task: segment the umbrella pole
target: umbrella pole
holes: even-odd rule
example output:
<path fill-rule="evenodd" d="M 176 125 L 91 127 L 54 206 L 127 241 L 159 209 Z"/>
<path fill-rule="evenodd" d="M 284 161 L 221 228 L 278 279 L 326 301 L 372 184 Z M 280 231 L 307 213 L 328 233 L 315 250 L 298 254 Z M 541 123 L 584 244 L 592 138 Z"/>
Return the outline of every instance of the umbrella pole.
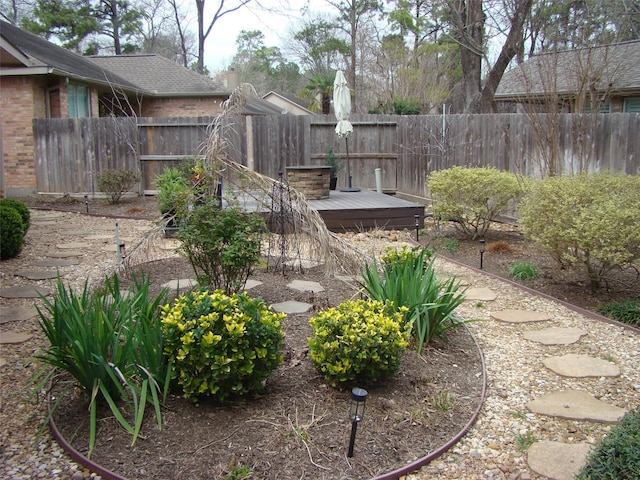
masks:
<path fill-rule="evenodd" d="M 347 166 L 348 184 L 348 188 L 351 189 L 352 187 L 352 178 L 350 170 L 349 147 L 348 149 L 348 137 L 349 136 L 345 137 L 346 148 Z"/>

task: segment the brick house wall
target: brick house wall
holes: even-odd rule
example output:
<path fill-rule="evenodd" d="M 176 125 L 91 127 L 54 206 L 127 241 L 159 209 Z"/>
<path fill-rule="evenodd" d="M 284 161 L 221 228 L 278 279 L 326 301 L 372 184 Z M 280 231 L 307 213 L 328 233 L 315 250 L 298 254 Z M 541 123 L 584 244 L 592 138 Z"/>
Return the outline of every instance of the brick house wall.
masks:
<path fill-rule="evenodd" d="M 222 113 L 222 104 L 227 97 L 212 97 L 185 97 L 163 98 L 145 98 L 142 103 L 141 117 L 186 117 L 209 116 L 216 115 Z"/>
<path fill-rule="evenodd" d="M 0 85 L 0 113 L 2 136 L 3 193 L 8 196 L 17 196 L 24 195 L 34 192 L 36 188 L 36 179 L 34 165 L 34 145 L 32 131 L 32 118 L 45 115 L 44 88 L 44 82 L 43 78 L 27 77 L 2 77 Z"/>

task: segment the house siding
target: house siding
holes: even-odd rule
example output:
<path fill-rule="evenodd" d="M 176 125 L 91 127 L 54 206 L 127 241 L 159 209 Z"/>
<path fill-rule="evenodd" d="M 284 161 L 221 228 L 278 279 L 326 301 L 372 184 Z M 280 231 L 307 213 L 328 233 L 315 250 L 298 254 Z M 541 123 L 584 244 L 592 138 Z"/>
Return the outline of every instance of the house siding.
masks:
<path fill-rule="evenodd" d="M 45 111 L 44 100 L 44 92 L 42 80 L 25 77 L 2 77 L 0 85 L 0 115 L 2 131 L 2 159 L 4 196 L 16 196 L 28 194 L 35 192 L 36 186 L 36 180 L 34 164 L 34 147 L 32 131 L 32 118 L 43 115 Z"/>
<path fill-rule="evenodd" d="M 143 102 L 141 116 L 144 117 L 185 117 L 214 116 L 222 113 L 222 104 L 225 99 L 218 97 L 179 97 L 175 98 L 162 98 L 158 99 L 150 98 L 145 98 Z"/>

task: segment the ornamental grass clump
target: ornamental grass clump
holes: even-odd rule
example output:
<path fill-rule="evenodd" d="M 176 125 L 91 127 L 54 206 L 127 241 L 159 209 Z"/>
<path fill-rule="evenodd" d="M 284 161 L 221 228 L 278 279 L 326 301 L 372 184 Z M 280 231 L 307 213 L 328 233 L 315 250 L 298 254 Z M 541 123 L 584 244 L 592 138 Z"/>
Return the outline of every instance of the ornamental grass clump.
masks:
<path fill-rule="evenodd" d="M 375 257 L 372 264 L 366 264 L 361 285 L 369 297 L 380 302 L 390 302 L 398 311 L 402 312 L 405 321 L 410 327 L 415 340 L 418 353 L 435 337 L 446 338 L 447 331 L 463 322 L 455 314 L 455 310 L 464 300 L 465 295 L 460 283 L 454 278 L 443 280 L 436 277 L 431 250 L 426 248 L 407 250 L 397 255 L 384 254 L 381 278 Z"/>
<path fill-rule="evenodd" d="M 186 397 L 195 401 L 201 396 L 212 396 L 222 401 L 233 395 L 239 395 L 262 390 L 264 381 L 282 362 L 281 350 L 284 340 L 281 324 L 284 314 L 274 312 L 259 298 L 250 298 L 246 293 L 227 295 L 223 290 L 203 291 L 189 292 L 175 299 L 173 304 L 162 307 L 161 320 L 165 344 L 165 353 L 173 366 L 174 376 Z"/>
<path fill-rule="evenodd" d="M 309 339 L 310 357 L 314 365 L 332 387 L 349 382 L 355 381 L 363 385 L 373 384 L 393 375 L 399 370 L 402 358 L 408 344 L 408 330 L 404 325 L 402 313 L 395 312 L 382 302 L 361 300 L 344 302 L 335 307 L 324 310 L 310 320 L 313 334 Z"/>
<path fill-rule="evenodd" d="M 132 435 L 132 445 L 137 440 L 148 402 L 154 407 L 159 429 L 161 425 L 161 404 L 169 386 L 170 367 L 163 355 L 162 333 L 158 319 L 160 305 L 166 301 L 167 290 L 162 290 L 157 296 L 151 296 L 149 289 L 149 278 L 134 279 L 132 286 L 125 293 L 121 290 L 118 276 L 106 278 L 103 288 L 90 292 L 87 282 L 80 293 L 66 286 L 59 277 L 52 299 L 42 297 L 43 307 L 38 307 L 39 325 L 50 344 L 34 357 L 45 364 L 32 380 L 36 393 L 47 386 L 50 381 L 61 379 L 59 372 L 66 372 L 74 378 L 74 385 L 89 398 L 89 456 L 94 449 L 97 427 L 97 403 L 108 405 L 117 421 Z"/>

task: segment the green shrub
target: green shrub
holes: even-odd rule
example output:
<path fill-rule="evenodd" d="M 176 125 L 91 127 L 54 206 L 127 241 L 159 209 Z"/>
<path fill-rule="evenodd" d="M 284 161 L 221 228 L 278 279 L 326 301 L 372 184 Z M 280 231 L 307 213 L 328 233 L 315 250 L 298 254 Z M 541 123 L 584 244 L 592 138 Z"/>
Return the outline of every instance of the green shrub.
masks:
<path fill-rule="evenodd" d="M 188 209 L 188 205 L 192 203 L 192 194 L 187 176 L 180 170 L 176 168 L 168 168 L 155 178 L 155 186 L 158 191 L 157 198 L 159 208 L 161 213 L 166 216 L 185 216 Z"/>
<path fill-rule="evenodd" d="M 617 425 L 612 426 L 608 434 L 589 454 L 585 465 L 576 478 L 580 480 L 630 480 L 640 478 L 640 409 L 637 408 L 625 414 Z"/>
<path fill-rule="evenodd" d="M 86 282 L 83 291 L 78 294 L 58 278 L 56 291 L 51 299 L 43 298 L 43 309 L 38 308 L 39 324 L 50 344 L 35 356 L 53 369 L 39 371 L 43 384 L 56 377 L 59 371 L 68 372 L 76 381 L 78 386 L 90 400 L 90 454 L 95 443 L 97 402 L 106 402 L 119 422 L 133 437 L 134 442 L 139 432 L 147 401 L 154 406 L 159 427 L 161 426 L 160 393 L 166 394 L 170 369 L 163 355 L 162 331 L 158 319 L 161 304 L 165 302 L 167 293 L 165 289 L 153 299 L 149 293 L 149 279 L 136 280 L 128 291 L 121 291 L 118 277 L 106 278 L 104 287 L 91 293 Z M 124 400 L 127 410 L 134 413 L 134 425 L 130 424 L 122 414 L 123 407 L 115 402 L 120 399 Z"/>
<path fill-rule="evenodd" d="M 258 213 L 243 211 L 239 208 L 219 208 L 214 200 L 194 207 L 186 222 L 175 236 L 182 241 L 179 252 L 187 258 L 195 270 L 200 284 L 210 286 L 214 289 L 222 289 L 228 294 L 240 291 L 243 287 L 254 266 L 258 263 L 260 256 L 261 237 L 264 230 L 264 221 Z"/>
<path fill-rule="evenodd" d="M 356 381 L 364 385 L 375 383 L 396 373 L 400 368 L 402 357 L 408 344 L 407 340 L 408 332 L 404 325 L 401 313 L 390 311 L 389 305 L 375 301 L 356 300 L 343 302 L 336 307 L 324 310 L 310 320 L 313 334 L 308 341 L 310 349 L 310 357 L 314 365 L 331 386 L 336 386 L 347 382 Z"/>
<path fill-rule="evenodd" d="M 403 245 L 400 250 L 392 247 L 386 247 L 381 257 L 382 265 L 384 270 L 391 270 L 399 266 L 404 265 L 414 266 L 421 259 L 429 261 L 433 256 L 433 252 L 427 247 L 410 247 Z M 426 265 L 423 261 L 423 266 L 427 266 Z"/>
<path fill-rule="evenodd" d="M 640 302 L 631 300 L 624 301 L 619 301 L 609 302 L 599 307 L 597 311 L 603 315 L 626 324 L 640 326 Z"/>
<path fill-rule="evenodd" d="M 366 264 L 361 285 L 371 299 L 381 302 L 391 302 L 403 315 L 406 323 L 411 326 L 412 333 L 417 343 L 417 353 L 435 337 L 446 338 L 446 332 L 451 328 L 455 328 L 461 321 L 454 313 L 456 308 L 464 301 L 464 293 L 461 289 L 460 283 L 453 278 L 446 280 L 439 280 L 435 274 L 432 253 L 427 248 L 420 250 L 410 250 L 404 249 L 397 255 L 386 254 L 383 258 L 383 277 L 379 276 L 377 263 L 374 257 L 372 265 Z"/>
<path fill-rule="evenodd" d="M 433 201 L 433 213 L 436 218 L 455 221 L 456 228 L 472 239 L 483 237 L 490 226 L 491 221 L 511 203 L 519 199 L 524 192 L 525 186 L 515 174 L 489 167 L 477 168 L 466 168 L 457 166 L 449 169 L 432 172 L 427 179 L 427 186 Z"/>
<path fill-rule="evenodd" d="M 239 395 L 262 389 L 263 382 L 282 362 L 281 350 L 284 338 L 280 323 L 286 315 L 274 312 L 259 299 L 252 299 L 245 293 L 228 296 L 222 290 L 190 292 L 177 298 L 172 305 L 164 305 L 161 318 L 165 341 L 165 351 L 174 369 L 174 374 L 186 397 L 194 400 L 203 395 L 212 395 L 222 401 L 231 395 Z"/>
<path fill-rule="evenodd" d="M 532 263 L 528 262 L 516 262 L 510 266 L 509 271 L 509 276 L 515 280 L 519 280 L 532 279 L 537 277 L 538 273 L 536 267 Z"/>
<path fill-rule="evenodd" d="M 110 203 L 115 204 L 119 203 L 122 196 L 131 189 L 132 186 L 140 180 L 140 174 L 131 170 L 125 169 L 106 169 L 97 178 L 98 189 L 107 195 Z"/>
<path fill-rule="evenodd" d="M 5 204 L 0 204 L 0 259 L 4 260 L 17 256 L 22 249 L 24 242 L 24 237 L 25 227 L 20 213 L 14 208 Z"/>
<path fill-rule="evenodd" d="M 21 201 L 14 199 L 9 198 L 5 198 L 0 200 L 0 205 L 5 205 L 9 206 L 13 208 L 20 214 L 24 227 L 24 233 L 28 230 L 30 226 L 30 213 L 29 209 L 25 203 Z"/>
<path fill-rule="evenodd" d="M 640 207 L 640 177 L 628 175 L 597 174 L 571 177 L 552 177 L 536 182 L 530 193 L 521 203 L 521 224 L 525 235 L 543 249 L 547 251 L 564 267 L 583 266 L 594 290 L 598 289 L 612 271 L 629 267 L 640 257 L 640 223 L 637 218 Z"/>

